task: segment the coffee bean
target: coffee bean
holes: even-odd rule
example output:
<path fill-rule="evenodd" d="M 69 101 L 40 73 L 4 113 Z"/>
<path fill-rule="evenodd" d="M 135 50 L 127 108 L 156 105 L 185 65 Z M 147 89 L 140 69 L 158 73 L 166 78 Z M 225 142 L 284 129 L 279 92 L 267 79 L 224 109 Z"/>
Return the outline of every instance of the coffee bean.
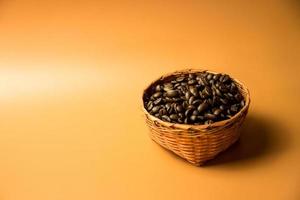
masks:
<path fill-rule="evenodd" d="M 160 98 L 156 99 L 153 103 L 155 104 L 153 105 L 157 105 L 162 102 L 162 98 Z"/>
<path fill-rule="evenodd" d="M 162 91 L 162 89 L 161 85 L 158 85 L 155 87 L 155 91 L 158 92 Z"/>
<path fill-rule="evenodd" d="M 212 120 L 216 118 L 216 115 L 209 113 L 205 113 L 204 117 L 207 119 L 211 119 Z"/>
<path fill-rule="evenodd" d="M 196 121 L 197 120 L 197 116 L 196 115 L 192 115 L 190 118 L 191 121 Z"/>
<path fill-rule="evenodd" d="M 184 76 L 179 76 L 181 77 L 176 78 L 177 83 L 178 82 L 182 82 L 185 78 Z"/>
<path fill-rule="evenodd" d="M 196 80 L 192 79 L 193 80 L 189 80 L 188 83 L 190 85 L 196 84 Z"/>
<path fill-rule="evenodd" d="M 188 101 L 188 102 L 190 105 L 194 102 L 195 98 L 195 96 L 191 96 Z"/>
<path fill-rule="evenodd" d="M 162 94 L 161 92 L 157 92 L 155 93 L 154 93 L 153 97 L 156 98 L 157 98 L 163 95 Z"/>
<path fill-rule="evenodd" d="M 182 113 L 184 109 L 182 105 L 178 105 L 177 104 L 176 111 L 180 113 L 181 111 Z"/>
<path fill-rule="evenodd" d="M 169 97 L 176 97 L 178 95 L 178 91 L 176 90 L 168 90 L 167 92 L 166 90 L 166 95 Z"/>
<path fill-rule="evenodd" d="M 217 109 L 212 113 L 217 116 L 223 111 L 221 109 Z"/>
<path fill-rule="evenodd" d="M 213 76 L 212 74 L 207 74 L 206 78 L 208 79 L 206 80 L 210 80 L 214 77 Z"/>
<path fill-rule="evenodd" d="M 239 105 L 235 104 L 231 106 L 230 110 L 235 113 L 238 111 L 238 106 Z"/>
<path fill-rule="evenodd" d="M 185 111 L 185 115 L 186 117 L 191 115 L 193 111 L 192 109 L 188 109 Z"/>
<path fill-rule="evenodd" d="M 198 92 L 197 88 L 193 87 L 191 88 L 190 89 L 190 93 L 195 96 L 198 96 Z"/>
<path fill-rule="evenodd" d="M 153 114 L 154 113 L 157 113 L 159 111 L 160 107 L 161 106 L 154 106 L 152 109 Z"/>
<path fill-rule="evenodd" d="M 170 117 L 170 119 L 175 120 L 179 119 L 177 118 L 179 117 L 175 114 L 171 114 Z"/>
<path fill-rule="evenodd" d="M 201 113 L 206 110 L 209 106 L 207 102 L 206 101 L 202 103 L 198 106 L 197 110 L 200 112 L 198 113 Z"/>
<path fill-rule="evenodd" d="M 170 117 L 166 116 L 168 115 L 164 115 L 160 118 L 162 118 L 162 120 L 169 122 L 171 121 Z"/>

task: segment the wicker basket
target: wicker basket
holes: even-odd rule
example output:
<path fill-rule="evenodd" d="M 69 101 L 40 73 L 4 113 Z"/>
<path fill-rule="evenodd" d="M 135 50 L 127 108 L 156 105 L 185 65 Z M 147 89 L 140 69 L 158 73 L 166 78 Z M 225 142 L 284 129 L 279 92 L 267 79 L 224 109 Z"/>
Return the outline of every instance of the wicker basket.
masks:
<path fill-rule="evenodd" d="M 240 135 L 240 128 L 247 114 L 250 102 L 249 90 L 239 81 L 232 78 L 243 96 L 245 100 L 245 106 L 238 112 L 232 118 L 206 125 L 197 125 L 177 124 L 163 121 L 149 113 L 144 107 L 144 100 L 147 94 L 153 89 L 153 85 L 160 83 L 171 78 L 179 76 L 183 74 L 195 73 L 205 71 L 212 73 L 217 73 L 209 70 L 203 70 L 187 69 L 164 75 L 149 85 L 143 92 L 143 111 L 145 115 L 147 125 L 150 130 L 150 136 L 152 139 L 163 147 L 173 152 L 179 156 L 185 159 L 189 162 L 197 166 L 201 165 L 206 161 L 211 159 L 237 141 Z"/>

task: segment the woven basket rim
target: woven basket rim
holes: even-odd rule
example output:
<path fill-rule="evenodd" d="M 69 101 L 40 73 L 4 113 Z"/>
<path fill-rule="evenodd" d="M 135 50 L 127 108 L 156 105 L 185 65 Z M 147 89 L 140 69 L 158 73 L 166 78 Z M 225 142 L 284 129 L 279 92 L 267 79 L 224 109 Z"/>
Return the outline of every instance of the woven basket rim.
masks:
<path fill-rule="evenodd" d="M 237 79 L 226 73 L 209 70 L 201 69 L 190 68 L 186 69 L 178 70 L 172 72 L 166 73 L 150 83 L 143 91 L 142 96 L 142 109 L 145 115 L 146 114 L 152 121 L 156 122 L 155 121 L 165 126 L 170 127 L 186 130 L 195 129 L 199 130 L 200 129 L 211 129 L 224 126 L 230 124 L 234 123 L 236 118 L 240 117 L 245 111 L 246 113 L 248 109 L 250 104 L 250 93 L 248 89 L 242 82 Z M 209 72 L 215 74 L 216 74 L 220 73 L 229 75 L 229 76 L 232 80 L 240 85 L 242 89 L 245 94 L 244 96 L 245 100 L 245 106 L 237 113 L 229 119 L 224 120 L 215 122 L 211 124 L 196 125 L 190 124 L 183 124 L 168 122 L 166 122 L 152 115 L 145 109 L 144 104 L 144 97 L 147 90 L 154 84 L 168 77 L 179 74 L 186 73 L 184 74 L 193 73 L 198 73 L 200 72 Z"/>

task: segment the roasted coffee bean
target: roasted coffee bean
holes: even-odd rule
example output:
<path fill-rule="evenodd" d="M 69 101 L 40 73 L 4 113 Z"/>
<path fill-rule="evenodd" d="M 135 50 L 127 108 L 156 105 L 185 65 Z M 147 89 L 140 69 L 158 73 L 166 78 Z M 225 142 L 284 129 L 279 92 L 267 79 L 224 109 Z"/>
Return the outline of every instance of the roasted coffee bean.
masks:
<path fill-rule="evenodd" d="M 223 111 L 221 109 L 217 109 L 212 113 L 217 116 Z"/>
<path fill-rule="evenodd" d="M 192 115 L 190 118 L 191 121 L 196 121 L 197 120 L 197 116 L 196 115 Z"/>
<path fill-rule="evenodd" d="M 185 112 L 185 116 L 187 117 L 191 115 L 193 112 L 193 110 L 191 109 L 187 109 Z"/>
<path fill-rule="evenodd" d="M 175 114 L 171 114 L 170 117 L 170 119 L 175 120 L 179 119 L 177 118 L 179 117 Z"/>
<path fill-rule="evenodd" d="M 203 123 L 205 124 L 212 124 L 214 122 L 212 120 L 208 120 Z"/>
<path fill-rule="evenodd" d="M 176 111 L 180 113 L 181 111 L 182 113 L 184 109 L 182 105 L 178 105 L 177 104 Z"/>
<path fill-rule="evenodd" d="M 176 97 L 178 95 L 178 91 L 176 90 L 168 90 L 167 92 L 166 90 L 166 95 L 169 97 Z"/>
<path fill-rule="evenodd" d="M 154 106 L 152 109 L 153 114 L 154 113 L 157 113 L 159 111 L 160 107 L 161 106 Z"/>
<path fill-rule="evenodd" d="M 209 73 L 210 74 L 207 74 L 206 78 L 208 79 L 206 80 L 211 80 L 213 77 L 213 75 Z"/>
<path fill-rule="evenodd" d="M 194 110 L 192 114 L 198 116 L 200 114 L 198 110 Z"/>
<path fill-rule="evenodd" d="M 238 106 L 239 105 L 235 104 L 231 106 L 230 110 L 235 113 L 238 111 Z"/>
<path fill-rule="evenodd" d="M 156 98 L 157 98 L 163 95 L 162 94 L 161 92 L 157 92 L 155 93 L 154 93 L 153 97 Z"/>
<path fill-rule="evenodd" d="M 190 85 L 196 84 L 196 80 L 192 79 L 193 80 L 189 80 L 188 83 Z"/>
<path fill-rule="evenodd" d="M 192 87 L 191 89 L 190 87 L 190 93 L 195 96 L 198 96 L 198 91 L 196 87 Z"/>
<path fill-rule="evenodd" d="M 160 118 L 162 118 L 162 120 L 169 122 L 171 121 L 170 117 L 166 116 L 168 115 L 164 115 Z"/>
<path fill-rule="evenodd" d="M 202 103 L 198 106 L 197 110 L 200 112 L 198 113 L 201 113 L 206 110 L 209 106 L 207 102 L 206 101 Z"/>
<path fill-rule="evenodd" d="M 175 79 L 177 80 L 175 81 L 180 82 L 184 81 L 185 77 L 183 76 L 181 76 Z"/>
<path fill-rule="evenodd" d="M 144 98 L 144 108 L 152 115 L 159 118 L 164 121 L 169 122 L 176 123 L 195 124 L 193 125 L 210 124 L 219 121 L 229 119 L 245 106 L 245 99 L 238 89 L 238 85 L 226 74 L 215 74 L 205 71 L 198 73 L 192 73 L 171 77 L 165 80 L 160 80 L 159 83 L 150 88 L 147 94 Z"/>
<path fill-rule="evenodd" d="M 200 99 L 197 99 L 193 101 L 192 104 L 193 105 L 197 106 L 198 105 L 202 102 Z"/>
<path fill-rule="evenodd" d="M 205 113 L 204 117 L 207 119 L 211 119 L 212 120 L 216 118 L 216 115 L 209 113 Z"/>
<path fill-rule="evenodd" d="M 152 110 L 153 106 L 153 102 L 152 101 L 148 101 L 150 102 L 147 104 L 147 110 Z"/>
<path fill-rule="evenodd" d="M 162 89 L 161 85 L 158 85 L 155 87 L 155 91 L 158 92 L 162 91 Z"/>
<path fill-rule="evenodd" d="M 162 98 L 160 98 L 156 99 L 153 103 L 155 104 L 153 105 L 157 105 L 162 102 Z"/>
<path fill-rule="evenodd" d="M 190 105 L 194 102 L 195 98 L 195 96 L 191 96 L 188 101 L 188 102 Z"/>

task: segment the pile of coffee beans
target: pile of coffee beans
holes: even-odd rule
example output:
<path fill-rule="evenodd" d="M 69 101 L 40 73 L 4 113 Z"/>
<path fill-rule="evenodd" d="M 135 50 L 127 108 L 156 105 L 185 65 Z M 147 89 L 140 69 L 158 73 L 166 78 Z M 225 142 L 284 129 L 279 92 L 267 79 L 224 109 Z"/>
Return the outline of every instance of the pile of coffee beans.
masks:
<path fill-rule="evenodd" d="M 144 106 L 150 114 L 164 121 L 169 122 L 183 124 L 192 124 L 196 125 L 207 124 L 231 118 L 235 114 L 245 105 L 244 99 L 234 81 L 227 74 L 215 74 L 204 71 L 197 73 L 192 73 L 178 76 L 170 77 L 155 85 L 150 89 L 149 93 L 144 98 Z"/>

